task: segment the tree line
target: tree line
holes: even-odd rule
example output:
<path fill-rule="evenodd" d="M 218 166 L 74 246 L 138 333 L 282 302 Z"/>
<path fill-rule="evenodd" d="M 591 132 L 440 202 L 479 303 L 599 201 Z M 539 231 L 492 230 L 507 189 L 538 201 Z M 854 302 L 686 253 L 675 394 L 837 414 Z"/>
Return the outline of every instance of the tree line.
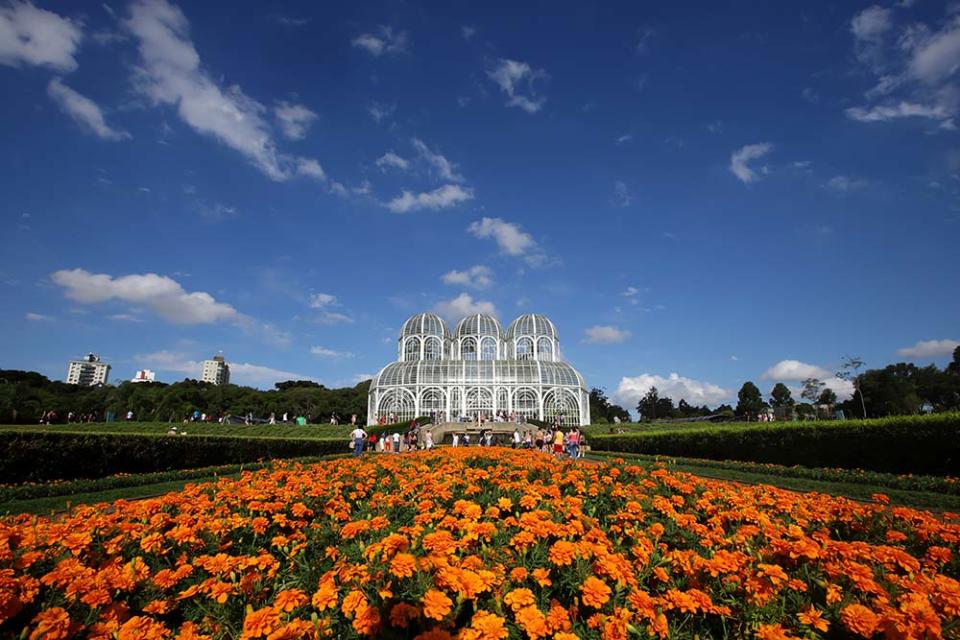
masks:
<path fill-rule="evenodd" d="M 65 421 L 72 412 L 75 421 L 86 417 L 102 422 L 109 411 L 122 419 L 128 411 L 133 411 L 136 420 L 153 421 L 179 421 L 197 410 L 215 418 L 228 414 L 264 418 L 274 413 L 278 420 L 286 412 L 290 417 L 302 415 L 310 422 L 328 422 L 332 413 L 338 415 L 342 421 L 349 421 L 351 414 L 357 414 L 359 421 L 366 421 L 367 395 L 370 381 L 365 381 L 353 387 L 331 389 L 311 381 L 288 381 L 276 383 L 273 390 L 263 390 L 231 384 L 215 385 L 190 379 L 170 384 L 160 382 L 144 383 L 124 382 L 116 386 L 83 387 L 50 380 L 39 373 L 13 370 L 0 370 L 0 424 L 36 424 L 44 414 L 53 411 L 58 421 Z"/>
<path fill-rule="evenodd" d="M 845 356 L 835 377 L 852 383 L 853 393 L 849 399 L 839 403 L 836 394 L 823 379 L 807 378 L 801 382 L 800 399 L 795 399 L 790 388 L 780 381 L 772 387 L 766 399 L 758 386 L 752 381 L 745 382 L 738 392 L 736 407 L 724 403 L 712 409 L 706 405 L 694 406 L 681 399 L 676 405 L 672 399 L 662 395 L 656 387 L 651 387 L 634 408 L 643 421 L 702 417 L 714 415 L 751 420 L 772 408 L 779 419 L 797 417 L 803 419 L 835 416 L 838 409 L 848 418 L 856 417 L 873 418 L 898 415 L 909 415 L 960 410 L 960 347 L 956 347 L 951 361 L 942 370 L 934 365 L 920 367 L 911 363 L 895 363 L 880 369 L 867 369 L 861 357 Z M 594 389 L 591 393 L 591 410 L 595 422 L 598 415 L 613 423 L 612 415 L 621 416 L 627 412 L 617 405 L 610 405 L 602 390 Z"/>

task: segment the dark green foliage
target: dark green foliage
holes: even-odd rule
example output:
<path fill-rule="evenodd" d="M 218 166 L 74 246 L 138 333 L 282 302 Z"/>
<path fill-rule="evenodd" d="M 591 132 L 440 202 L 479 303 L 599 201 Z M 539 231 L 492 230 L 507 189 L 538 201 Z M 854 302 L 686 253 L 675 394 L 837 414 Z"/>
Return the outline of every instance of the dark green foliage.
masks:
<path fill-rule="evenodd" d="M 750 419 L 754 418 L 766 405 L 758 388 L 752 381 L 745 382 L 738 393 L 738 403 L 736 409 L 736 414 Z"/>
<path fill-rule="evenodd" d="M 237 437 L 112 434 L 89 434 L 26 430 L 0 433 L 0 483 L 40 482 L 59 479 L 97 478 L 120 473 L 143 473 L 251 462 L 272 459 L 347 453 L 347 440 L 342 437 L 330 440 Z"/>
<path fill-rule="evenodd" d="M 956 476 L 960 475 L 960 413 L 836 422 L 778 423 L 761 426 L 712 426 L 704 428 L 617 435 L 592 435 L 589 444 L 596 450 L 768 463 L 814 467 L 834 467 L 885 472 Z"/>
<path fill-rule="evenodd" d="M 783 382 L 778 382 L 773 388 L 770 394 L 770 403 L 772 407 L 787 407 L 792 406 L 795 402 L 789 389 Z"/>
<path fill-rule="evenodd" d="M 94 414 L 102 421 L 109 410 L 122 417 L 131 409 L 138 420 L 167 421 L 179 422 L 195 410 L 216 417 L 225 414 L 244 416 L 249 413 L 264 420 L 273 412 L 277 419 L 286 411 L 291 421 L 298 415 L 306 416 L 309 422 L 326 423 L 335 412 L 342 422 L 349 422 L 351 414 L 357 414 L 359 424 L 366 421 L 367 394 L 370 380 L 349 388 L 329 389 L 310 381 L 291 381 L 276 383 L 277 390 L 263 391 L 231 384 L 219 386 L 188 379 L 174 384 L 123 382 L 117 386 L 83 387 L 50 380 L 37 373 L 0 369 L 0 424 L 37 424 L 44 411 L 56 411 L 59 421 L 65 421 L 71 411 L 77 420 L 83 414 Z"/>
<path fill-rule="evenodd" d="M 604 389 L 595 387 L 590 390 L 590 414 L 593 422 L 602 423 L 613 423 L 617 417 L 624 422 L 631 420 L 629 414 L 623 407 L 610 403 Z"/>

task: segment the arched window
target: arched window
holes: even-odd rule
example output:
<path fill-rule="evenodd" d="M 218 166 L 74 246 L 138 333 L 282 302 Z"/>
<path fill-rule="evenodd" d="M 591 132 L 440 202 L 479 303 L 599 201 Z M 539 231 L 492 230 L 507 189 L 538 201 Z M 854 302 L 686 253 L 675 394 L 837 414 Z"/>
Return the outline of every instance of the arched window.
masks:
<path fill-rule="evenodd" d="M 516 413 L 524 418 L 537 418 L 539 409 L 537 395 L 535 390 L 528 388 L 522 388 L 515 391 L 513 402 L 513 409 Z"/>
<path fill-rule="evenodd" d="M 430 337 L 426 339 L 424 350 L 424 360 L 442 360 L 443 346 L 441 340 L 436 337 Z"/>
<path fill-rule="evenodd" d="M 474 420 L 479 413 L 488 417 L 492 417 L 493 407 L 493 393 L 488 389 L 480 387 L 474 387 L 468 389 L 466 393 L 466 403 L 467 415 Z"/>
<path fill-rule="evenodd" d="M 527 360 L 533 358 L 533 340 L 527 337 L 522 337 L 516 341 L 516 358 L 519 360 Z"/>
<path fill-rule="evenodd" d="M 454 421 L 458 420 L 463 414 L 462 397 L 460 389 L 461 388 L 455 387 L 450 391 L 450 406 L 448 418 L 449 420 Z"/>
<path fill-rule="evenodd" d="M 553 359 L 553 345 L 550 339 L 546 337 L 541 337 L 538 341 L 537 348 L 539 360 L 552 361 Z"/>
<path fill-rule="evenodd" d="M 461 351 L 461 358 L 464 360 L 477 360 L 477 346 L 474 338 L 464 338 L 461 343 L 460 349 Z"/>
<path fill-rule="evenodd" d="M 493 337 L 482 338 L 481 347 L 480 360 L 497 360 L 497 348 L 496 341 Z"/>
<path fill-rule="evenodd" d="M 393 389 L 384 394 L 380 400 L 377 412 L 378 418 L 382 416 L 386 418 L 388 422 L 406 422 L 416 417 L 415 415 L 415 407 L 412 394 L 401 389 Z"/>
<path fill-rule="evenodd" d="M 544 397 L 543 402 L 544 420 L 552 424 L 557 416 L 560 422 L 563 426 L 571 426 L 579 424 L 579 403 L 576 397 L 568 390 L 555 388 L 549 391 Z"/>
<path fill-rule="evenodd" d="M 431 416 L 435 414 L 439 414 L 446 409 L 444 393 L 440 388 L 428 388 L 421 393 L 420 402 L 420 414 L 426 416 Z"/>
<path fill-rule="evenodd" d="M 405 362 L 406 361 L 420 360 L 420 340 L 415 337 L 411 337 L 405 342 L 404 357 Z"/>

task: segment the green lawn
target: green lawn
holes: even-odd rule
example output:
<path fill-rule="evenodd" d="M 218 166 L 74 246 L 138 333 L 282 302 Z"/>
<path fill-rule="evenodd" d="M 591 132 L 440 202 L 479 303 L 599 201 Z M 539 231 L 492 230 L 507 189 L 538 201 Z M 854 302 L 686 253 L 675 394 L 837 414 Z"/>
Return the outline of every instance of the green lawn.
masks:
<path fill-rule="evenodd" d="M 42 425 L 0 425 L 0 431 L 26 431 L 33 430 L 49 432 L 115 434 L 166 434 L 172 426 L 189 435 L 207 435 L 262 437 L 299 439 L 320 439 L 343 438 L 345 442 L 352 428 L 348 425 L 335 426 L 327 424 L 298 426 L 293 424 L 261 425 L 223 425 L 215 423 L 120 422 L 111 423 L 85 423 Z"/>

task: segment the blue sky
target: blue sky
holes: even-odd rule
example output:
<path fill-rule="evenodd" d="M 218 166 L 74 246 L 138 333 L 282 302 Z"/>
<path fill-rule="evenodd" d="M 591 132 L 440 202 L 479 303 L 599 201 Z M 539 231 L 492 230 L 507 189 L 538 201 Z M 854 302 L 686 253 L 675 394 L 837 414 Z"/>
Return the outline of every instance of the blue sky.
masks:
<path fill-rule="evenodd" d="M 957 240 L 960 224 L 960 10 L 947 3 L 715 3 L 644 6 L 628 3 L 483 6 L 466 3 L 291 3 L 278 8 L 242 1 L 225 13 L 216 3 L 0 2 L 0 162 L 3 251 L 0 255 L 0 365 L 63 377 L 67 360 L 93 350 L 113 364 L 115 381 L 147 366 L 166 382 L 199 375 L 197 362 L 222 349 L 238 382 L 265 387 L 288 377 L 311 377 L 329 385 L 351 384 L 396 358 L 396 333 L 408 314 L 433 309 L 453 319 L 469 311 L 493 311 L 505 325 L 523 311 L 548 314 L 558 327 L 563 354 L 594 384 L 630 406 L 652 383 L 677 399 L 714 404 L 730 399 L 744 380 L 753 378 L 766 393 L 775 381 L 830 376 L 845 353 L 861 355 L 871 367 L 905 359 L 942 364 L 960 339 Z"/>

